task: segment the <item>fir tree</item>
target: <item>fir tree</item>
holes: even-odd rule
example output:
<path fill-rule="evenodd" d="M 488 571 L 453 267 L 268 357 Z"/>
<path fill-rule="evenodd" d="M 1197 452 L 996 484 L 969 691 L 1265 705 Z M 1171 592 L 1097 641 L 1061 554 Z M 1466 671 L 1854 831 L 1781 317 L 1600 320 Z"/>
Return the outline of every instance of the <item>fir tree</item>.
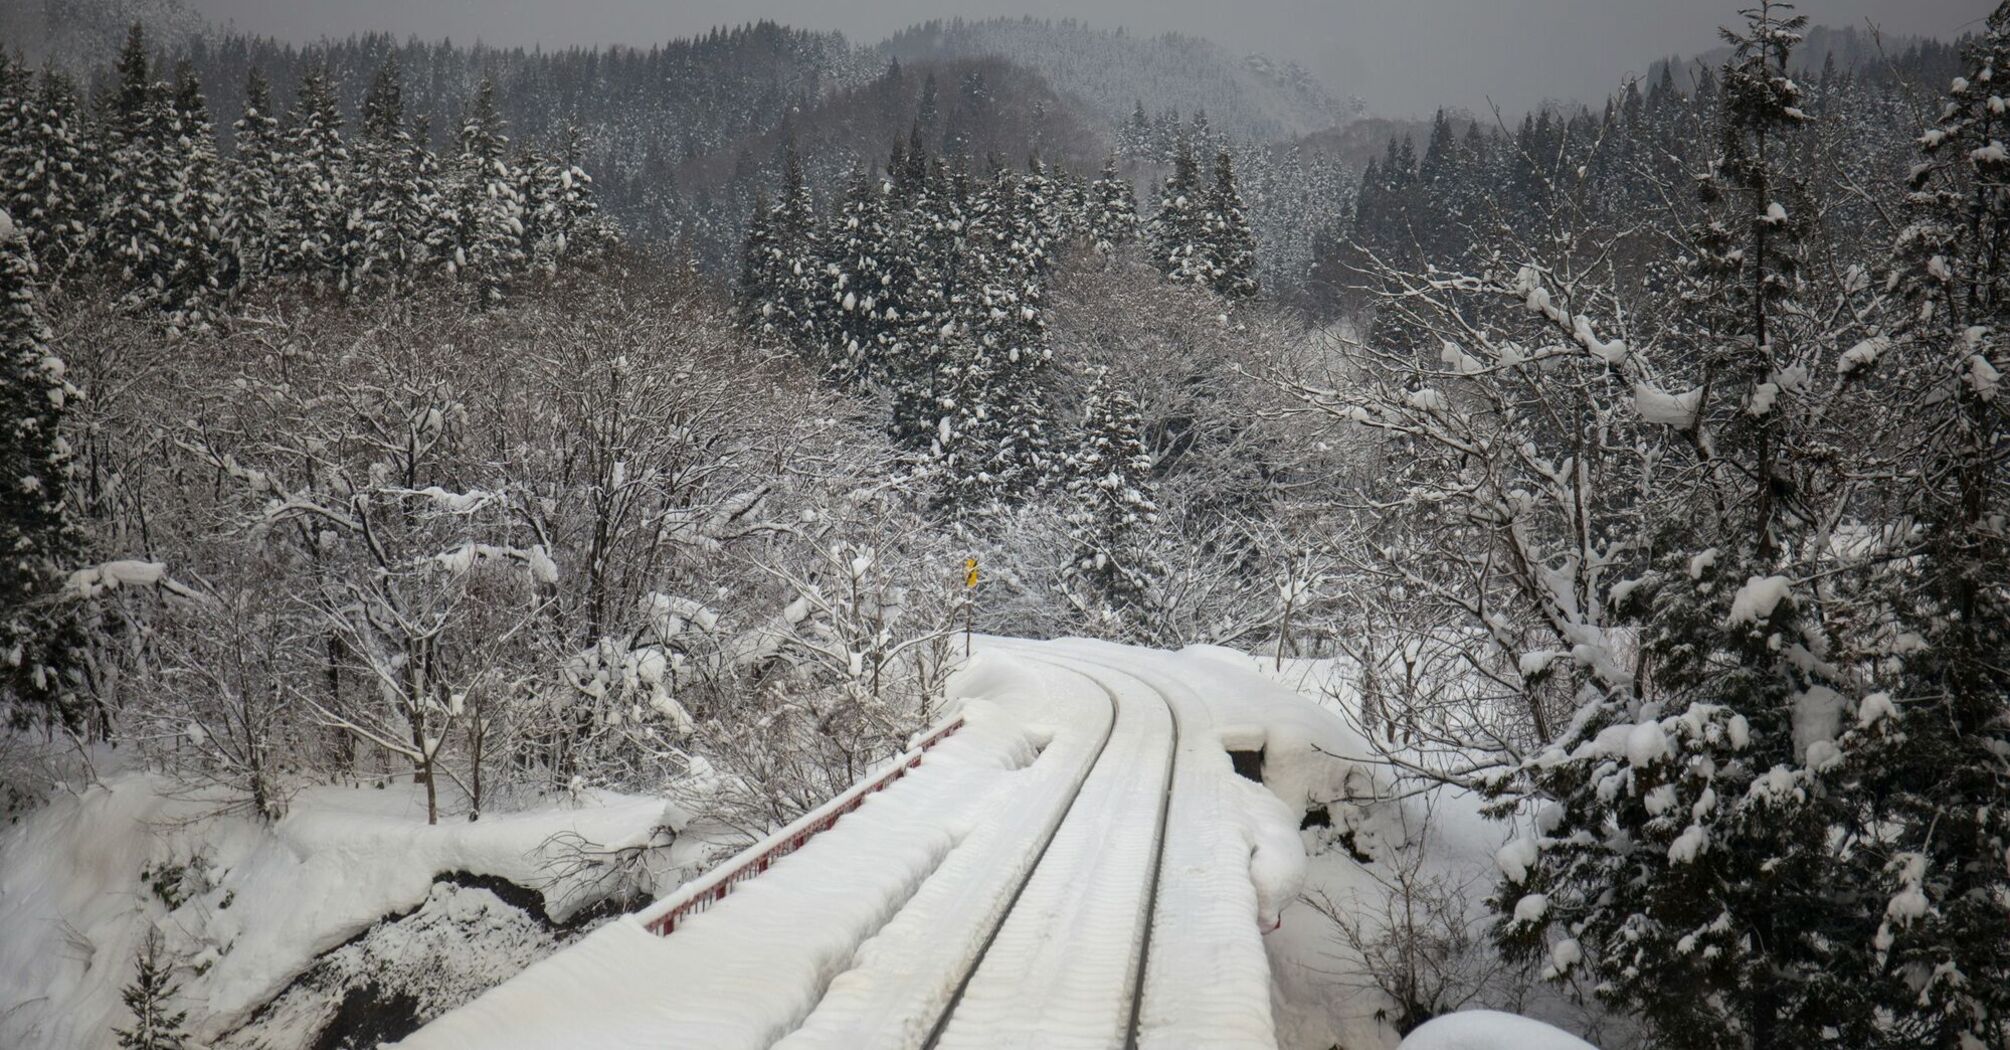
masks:
<path fill-rule="evenodd" d="M 1205 192 L 1191 146 L 1184 136 L 1177 143 L 1171 172 L 1160 189 L 1156 211 L 1149 222 L 1147 231 L 1152 260 L 1162 274 L 1177 281 L 1194 282 L 1201 280 L 1207 233 Z"/>
<path fill-rule="evenodd" d="M 53 68 L 43 71 L 28 131 L 32 163 L 11 185 L 16 188 L 10 206 L 30 227 L 31 242 L 48 283 L 83 263 L 91 246 L 91 218 L 99 212 L 103 175 L 92 162 L 88 129 L 75 84 L 67 74 Z"/>
<path fill-rule="evenodd" d="M 225 252 L 223 283 L 238 292 L 271 273 L 271 241 L 281 202 L 282 173 L 285 162 L 278 118 L 275 114 L 269 82 L 256 68 L 247 73 L 243 112 L 234 124 L 235 162 L 230 168 L 229 203 L 224 222 L 223 240 Z"/>
<path fill-rule="evenodd" d="M 78 667 L 75 627 L 58 600 L 63 568 L 75 558 L 80 539 L 67 518 L 65 496 L 71 470 L 69 453 L 61 434 L 62 414 L 76 391 L 64 381 L 64 363 L 51 352 L 49 331 L 40 310 L 36 263 L 27 233 L 0 209 L 0 695 L 15 723 L 37 718 L 87 729 L 72 695 L 73 670 Z"/>
<path fill-rule="evenodd" d="M 187 1012 L 172 1010 L 168 1005 L 179 989 L 172 977 L 172 961 L 166 956 L 159 930 L 150 927 L 136 959 L 134 980 L 121 991 L 121 996 L 133 1018 L 131 1027 L 116 1030 L 117 1044 L 125 1050 L 183 1050 L 188 1044 L 183 1028 Z"/>
<path fill-rule="evenodd" d="M 1150 459 L 1143 440 L 1143 425 L 1135 399 L 1112 384 L 1106 370 L 1099 370 L 1083 402 L 1081 426 L 1062 466 L 1073 554 L 1066 576 L 1077 603 L 1109 621 L 1146 609 L 1160 568 L 1150 554 L 1143 531 L 1157 519 Z"/>
<path fill-rule="evenodd" d="M 506 159 L 507 141 L 496 105 L 493 82 L 484 79 L 465 117 L 459 135 L 460 150 L 453 178 L 448 269 L 473 289 L 479 303 L 500 302 L 523 264 L 521 202 L 518 195 L 518 179 Z"/>
<path fill-rule="evenodd" d="M 354 289 L 381 288 L 398 295 L 411 288 L 420 271 L 437 191 L 427 149 L 407 130 L 404 111 L 402 74 L 394 52 L 376 74 L 364 98 L 355 163 L 356 210 L 360 213 L 360 227 L 356 232 Z"/>
<path fill-rule="evenodd" d="M 1829 786 L 1860 742 L 1838 724 L 1853 706 L 1825 624 L 1811 616 L 1799 557 L 1814 558 L 1782 504 L 1783 495 L 1815 487 L 1790 467 L 1823 462 L 1819 456 L 1789 456 L 1805 418 L 1778 372 L 1788 351 L 1787 300 L 1793 294 L 1797 229 L 1781 204 L 1791 131 L 1802 121 L 1787 64 L 1802 21 L 1770 5 L 1751 11 L 1725 68 L 1722 153 L 1702 186 L 1713 213 L 1697 232 L 1688 309 L 1705 338 L 1703 388 L 1691 426 L 1707 480 L 1692 514 L 1673 517 L 1654 541 L 1659 560 L 1628 600 L 1643 603 L 1638 645 L 1653 672 L 1652 693 L 1606 678 L 1567 734 L 1521 770 L 1541 799 L 1534 835 L 1504 853 L 1498 933 L 1513 955 L 1543 959 L 1552 978 L 1583 972 L 1601 999 L 1638 1012 L 1664 1046 L 1700 1049 L 1869 1044 L 1876 1022 L 1865 984 L 1870 948 L 1862 903 L 1841 864 L 1841 830 L 1857 823 L 1850 800 Z"/>
<path fill-rule="evenodd" d="M 1892 1024 L 1887 1046 L 1949 1048 L 2001 1045 L 2010 1016 L 2010 814 L 2010 774 L 2003 757 L 2010 754 L 2010 570 L 2000 525 L 2010 495 L 2002 462 L 2004 420 L 1998 385 L 2010 323 L 2010 267 L 1997 246 L 2010 230 L 2010 156 L 2001 144 L 2010 128 L 1993 80 L 2010 66 L 2010 3 L 1994 10 L 1968 52 L 1968 74 L 1954 80 L 1939 118 L 1921 139 L 1924 158 L 1912 176 L 1914 220 L 1895 245 L 1900 289 L 1910 310 L 1899 345 L 1877 338 L 1860 345 L 1863 355 L 1846 361 L 1848 379 L 1902 396 L 1927 437 L 1899 490 L 1917 541 L 1912 560 L 1917 569 L 1891 601 L 1911 638 L 1888 717 L 1874 722 L 1877 739 L 1857 761 L 1858 791 L 1877 801 L 1878 849 L 1865 851 L 1863 875 L 1887 902 L 1874 942 Z"/>
<path fill-rule="evenodd" d="M 1205 201 L 1204 273 L 1208 287 L 1225 298 L 1239 300 L 1253 297 L 1258 289 L 1256 273 L 1256 246 L 1236 183 L 1230 154 L 1223 149 L 1216 156 L 1214 184 Z"/>
<path fill-rule="evenodd" d="M 271 271 L 303 281 L 314 287 L 347 291 L 354 261 L 356 237 L 351 220 L 354 194 L 349 152 L 341 137 L 342 118 L 325 66 L 316 66 L 303 77 L 283 135 L 284 164 L 280 172 L 279 201 L 269 253 Z"/>
<path fill-rule="evenodd" d="M 155 81 L 142 28 L 136 24 L 130 31 L 115 70 L 116 81 L 103 122 L 107 145 L 107 184 L 97 225 L 107 261 L 121 289 L 120 305 L 130 309 L 157 307 L 165 301 L 173 260 L 175 224 L 174 206 L 181 174 L 174 169 L 172 146 L 179 133 L 169 86 Z"/>
<path fill-rule="evenodd" d="M 811 195 L 797 152 L 792 142 L 783 147 L 783 186 L 767 215 L 763 237 L 766 245 L 753 286 L 759 296 L 752 312 L 759 317 L 759 329 L 823 365 L 835 364 L 822 337 L 821 327 L 832 315 L 823 286 L 827 276 L 820 232 Z"/>
<path fill-rule="evenodd" d="M 823 312 L 830 320 L 826 330 L 833 359 L 831 367 L 840 380 L 855 384 L 888 374 L 901 312 L 894 301 L 894 257 L 902 251 L 887 203 L 888 187 L 874 172 L 860 171 L 854 177 L 825 240 L 829 258 L 824 268 Z"/>
<path fill-rule="evenodd" d="M 193 66 L 186 62 L 177 65 L 173 102 L 174 119 L 172 140 L 166 144 L 173 174 L 170 210 L 173 220 L 168 249 L 170 260 L 163 297 L 172 329 L 183 330 L 205 326 L 216 312 L 222 298 L 222 281 L 226 266 L 222 241 L 225 206 L 214 132 Z"/>
<path fill-rule="evenodd" d="M 599 254 L 617 241 L 618 235 L 601 214 L 593 179 L 583 168 L 584 134 L 576 125 L 567 125 L 553 196 L 556 206 L 551 251 L 560 258 L 589 259 Z"/>
<path fill-rule="evenodd" d="M 1022 180 L 1002 169 L 974 203 L 970 262 L 980 279 L 978 295 L 970 304 L 968 327 L 986 361 L 982 412 L 992 431 L 991 462 L 983 473 L 998 499 L 1011 501 L 1044 486 L 1050 470 L 1049 427 L 1043 393 L 1045 373 L 1053 354 L 1047 340 L 1043 285 L 1051 259 L 1035 199 L 1027 193 Z"/>

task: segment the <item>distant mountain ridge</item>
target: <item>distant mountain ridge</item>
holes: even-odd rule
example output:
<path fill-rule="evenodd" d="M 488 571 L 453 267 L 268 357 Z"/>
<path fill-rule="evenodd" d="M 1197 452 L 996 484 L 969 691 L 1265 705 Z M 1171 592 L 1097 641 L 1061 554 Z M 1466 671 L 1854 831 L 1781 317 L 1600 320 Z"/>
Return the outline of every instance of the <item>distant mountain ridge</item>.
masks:
<path fill-rule="evenodd" d="M 1012 19 L 927 21 L 894 34 L 874 49 L 904 62 L 977 57 L 999 57 L 1034 70 L 1058 91 L 1079 99 L 1103 126 L 1112 128 L 1126 120 L 1140 102 L 1154 115 L 1170 108 L 1187 116 L 1204 110 L 1212 127 L 1240 141 L 1272 141 L 1344 124 L 1358 114 L 1313 75 L 1295 63 L 1278 63 L 1260 55 L 1240 58 L 1213 41 L 1177 34 L 1144 36 L 1117 29 L 1099 29 L 1077 20 Z"/>

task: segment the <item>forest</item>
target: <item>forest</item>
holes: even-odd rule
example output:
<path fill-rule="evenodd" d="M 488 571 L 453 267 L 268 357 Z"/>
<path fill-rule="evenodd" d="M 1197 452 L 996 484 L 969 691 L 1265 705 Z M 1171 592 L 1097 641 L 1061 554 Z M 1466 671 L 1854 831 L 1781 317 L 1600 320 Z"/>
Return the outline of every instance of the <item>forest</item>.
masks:
<path fill-rule="evenodd" d="M 1331 667 L 1393 796 L 1476 797 L 1501 837 L 1483 885 L 1391 876 L 1403 923 L 1331 922 L 1396 1038 L 1455 1007 L 1560 1003 L 1554 1015 L 1606 1048 L 2010 1047 L 2010 478 L 2000 381 L 2010 314 L 2010 125 L 1994 65 L 2010 59 L 2010 3 L 1958 41 L 1875 41 L 1766 2 L 1725 14 L 1722 50 L 1658 63 L 1596 105 L 1372 123 L 1300 69 L 1238 60 L 1200 39 L 1109 34 L 1074 22 L 926 23 L 876 46 L 763 22 L 653 47 L 524 52 L 375 36 L 313 45 L 134 24 L 82 66 L 0 54 L 0 801 L 11 826 L 109 763 L 140 768 L 270 827 L 310 788 L 417 785 L 428 824 L 472 823 L 603 792 L 665 796 L 743 844 L 813 809 L 903 749 L 946 705 L 968 633 L 1226 649 Z M 120 1046 L 180 1047 L 160 941 L 149 936 L 118 1019 Z M 574 860 L 609 871 L 606 897 L 646 899 L 640 851 Z M 1360 857 L 1332 828 L 1320 848 Z"/>

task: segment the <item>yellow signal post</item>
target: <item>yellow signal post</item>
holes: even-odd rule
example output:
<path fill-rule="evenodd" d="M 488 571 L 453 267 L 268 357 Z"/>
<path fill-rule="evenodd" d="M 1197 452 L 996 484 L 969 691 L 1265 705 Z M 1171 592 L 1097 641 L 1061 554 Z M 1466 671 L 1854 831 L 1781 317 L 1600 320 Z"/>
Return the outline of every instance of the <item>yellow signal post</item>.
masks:
<path fill-rule="evenodd" d="M 978 560 L 973 556 L 965 559 L 966 611 L 966 659 L 971 655 L 971 638 L 974 621 L 974 591 L 980 580 L 980 576 Z"/>

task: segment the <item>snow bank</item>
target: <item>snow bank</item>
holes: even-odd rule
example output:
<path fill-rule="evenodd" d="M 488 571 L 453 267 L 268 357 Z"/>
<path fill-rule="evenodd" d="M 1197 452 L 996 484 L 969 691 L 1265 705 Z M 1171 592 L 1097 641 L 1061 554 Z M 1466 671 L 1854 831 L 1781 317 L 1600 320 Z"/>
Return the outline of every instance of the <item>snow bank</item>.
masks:
<path fill-rule="evenodd" d="M 1488 1010 L 1472 1010 L 1441 1016 L 1419 1027 L 1401 1042 L 1399 1050 L 1597 1050 L 1592 1044 L 1542 1022 L 1512 1014 Z"/>
<path fill-rule="evenodd" d="M 644 843 L 667 814 L 662 800 L 594 795 L 584 807 L 487 816 L 480 822 L 427 826 L 422 790 L 408 783 L 379 790 L 316 787 L 295 796 L 288 818 L 269 826 L 227 808 L 225 799 L 146 774 L 126 773 L 49 803 L 0 835 L 0 991 L 0 1003 L 19 1004 L 0 1013 L 0 1046 L 24 1050 L 106 1044 L 109 1029 L 129 1021 L 118 990 L 130 976 L 133 953 L 149 925 L 160 926 L 172 951 L 205 967 L 186 976 L 181 993 L 192 1033 L 205 1042 L 236 1026 L 326 952 L 384 918 L 418 907 L 432 891 L 436 874 L 460 870 L 542 889 L 555 919 L 599 898 L 583 880 L 553 881 L 546 870 L 546 841 L 566 831 L 610 847 Z M 142 869 L 188 865 L 200 857 L 176 888 L 187 895 L 172 908 L 142 882 Z"/>
<path fill-rule="evenodd" d="M 829 992 L 841 997 L 832 1007 L 869 1013 L 873 1001 L 912 1002 L 884 971 L 889 966 L 909 981 L 938 972 L 900 966 L 900 945 L 915 945 L 950 958 L 975 949 L 975 932 L 1007 872 L 991 870 L 996 836 L 1022 831 L 1005 801 L 1052 788 L 1051 779 L 1074 775 L 1070 765 L 1103 731 L 1055 703 L 1051 687 L 1039 676 L 984 656 L 951 684 L 952 706 L 961 703 L 966 723 L 900 780 L 706 910 L 685 917 L 671 936 L 658 936 L 630 917 L 608 924 L 399 1044 L 411 1048 L 539 1048 L 587 1044 L 602 1050 L 669 1046 L 768 1047 L 805 1024 Z M 922 988 L 923 1002 L 952 988 Z M 999 705 L 1016 701 L 1014 718 Z M 1036 743 L 1052 738 L 1035 759 Z"/>

